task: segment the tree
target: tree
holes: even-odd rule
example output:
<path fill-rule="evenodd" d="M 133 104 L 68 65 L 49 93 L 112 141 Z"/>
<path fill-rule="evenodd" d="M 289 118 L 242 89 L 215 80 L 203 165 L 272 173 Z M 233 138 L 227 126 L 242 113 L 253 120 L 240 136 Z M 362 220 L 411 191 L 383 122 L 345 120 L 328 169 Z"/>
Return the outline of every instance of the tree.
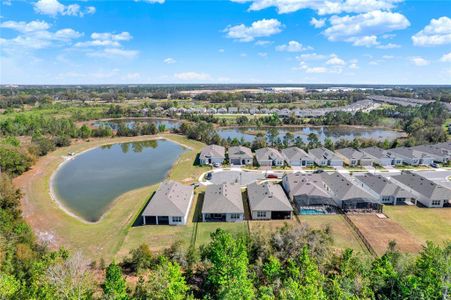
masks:
<path fill-rule="evenodd" d="M 333 151 L 335 149 L 334 144 L 331 138 L 327 137 L 324 141 L 324 144 L 325 148 L 326 148 Z"/>
<path fill-rule="evenodd" d="M 290 146 L 293 142 L 294 137 L 293 133 L 289 132 L 288 132 L 284 135 L 283 139 L 283 143 L 285 148 Z"/>
<path fill-rule="evenodd" d="M 130 256 L 125 259 L 123 263 L 123 266 L 133 272 L 140 273 L 151 267 L 154 260 L 152 253 L 149 248 L 147 244 L 141 244 L 138 248 L 130 251 Z"/>
<path fill-rule="evenodd" d="M 124 300 L 128 299 L 126 284 L 125 280 L 122 276 L 122 270 L 114 261 L 107 267 L 105 281 L 103 286 L 104 296 L 106 299 L 119 300 Z"/>
<path fill-rule="evenodd" d="M 268 129 L 267 136 L 269 143 L 273 146 L 274 146 L 277 136 L 278 138 L 279 133 L 278 129 L 276 127 L 272 127 Z"/>
<path fill-rule="evenodd" d="M 83 139 L 87 139 L 87 138 L 91 137 L 91 133 L 92 133 L 90 128 L 86 125 L 85 124 L 81 126 L 79 130 L 79 137 Z"/>
<path fill-rule="evenodd" d="M 210 292 L 213 297 L 221 299 L 252 299 L 254 295 L 253 285 L 247 273 L 247 269 L 249 262 L 246 247 L 244 240 L 240 238 L 236 239 L 231 236 L 231 234 L 221 229 L 218 229 L 211 234 L 211 242 L 205 249 L 203 255 L 211 264 L 211 268 L 208 271 L 207 280 L 211 288 Z"/>
<path fill-rule="evenodd" d="M 309 134 L 307 138 L 308 144 L 308 148 L 311 149 L 318 147 L 319 147 L 320 143 L 318 137 L 315 133 L 314 134 L 313 132 Z"/>

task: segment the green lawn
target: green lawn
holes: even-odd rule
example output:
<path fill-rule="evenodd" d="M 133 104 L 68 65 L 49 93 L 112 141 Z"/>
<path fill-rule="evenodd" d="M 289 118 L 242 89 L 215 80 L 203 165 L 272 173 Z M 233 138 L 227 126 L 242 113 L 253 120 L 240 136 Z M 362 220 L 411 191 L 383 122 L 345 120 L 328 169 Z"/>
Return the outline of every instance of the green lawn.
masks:
<path fill-rule="evenodd" d="M 210 241 L 210 234 L 216 230 L 216 229 L 221 228 L 230 232 L 235 235 L 244 234 L 248 234 L 248 229 L 247 220 L 242 222 L 231 223 L 221 222 L 213 222 L 201 223 L 203 222 L 198 223 L 197 229 L 196 244 L 195 242 L 196 247 L 206 244 Z"/>
<path fill-rule="evenodd" d="M 384 206 L 384 211 L 387 216 L 402 226 L 407 231 L 423 243 L 428 240 L 441 244 L 443 242 L 451 239 L 451 208 L 421 208 L 413 206 Z"/>

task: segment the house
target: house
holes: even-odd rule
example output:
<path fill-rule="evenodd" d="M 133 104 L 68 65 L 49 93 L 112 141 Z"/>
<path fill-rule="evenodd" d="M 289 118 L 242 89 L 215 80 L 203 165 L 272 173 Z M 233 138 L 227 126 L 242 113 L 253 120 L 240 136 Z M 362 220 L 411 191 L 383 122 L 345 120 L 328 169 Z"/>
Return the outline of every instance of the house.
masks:
<path fill-rule="evenodd" d="M 451 153 L 448 153 L 439 147 L 435 145 L 419 145 L 411 148 L 419 152 L 427 154 L 433 158 L 434 162 L 443 163 L 447 163 L 448 161 L 451 157 Z"/>
<path fill-rule="evenodd" d="M 282 185 L 290 199 L 294 204 L 298 212 L 301 212 L 301 207 L 310 206 L 336 206 L 336 204 L 323 181 L 320 174 L 302 173 L 291 173 L 285 175 L 282 179 Z"/>
<path fill-rule="evenodd" d="M 260 113 L 259 109 L 257 108 L 250 108 L 249 111 L 250 114 L 252 115 Z"/>
<path fill-rule="evenodd" d="M 335 153 L 328 149 L 324 147 L 319 147 L 321 148 L 315 148 L 308 151 L 309 155 L 313 158 L 315 163 L 319 166 L 343 166 L 343 160 L 338 157 Z"/>
<path fill-rule="evenodd" d="M 367 155 L 363 152 L 353 148 L 344 148 L 335 151 L 340 158 L 342 158 L 345 163 L 349 166 L 358 166 L 356 165 L 365 166 L 372 166 L 373 164 L 373 158 Z"/>
<path fill-rule="evenodd" d="M 451 190 L 434 182 L 423 177 L 413 172 L 403 171 L 400 175 L 396 175 L 391 177 L 393 181 L 406 190 L 410 192 L 414 195 L 418 202 L 427 207 L 441 207 L 449 205 L 451 198 Z"/>
<path fill-rule="evenodd" d="M 291 111 L 289 109 L 286 108 L 279 110 L 277 113 L 278 116 L 281 117 L 287 117 L 291 115 Z"/>
<path fill-rule="evenodd" d="M 293 209 L 285 193 L 279 184 L 268 182 L 261 184 L 254 183 L 247 186 L 247 191 L 250 210 L 252 219 L 257 220 L 267 220 L 274 219 L 276 220 L 291 219 Z"/>
<path fill-rule="evenodd" d="M 381 211 L 382 206 L 378 198 L 360 186 L 356 184 L 354 180 L 350 176 L 346 176 L 337 172 L 330 174 L 324 172 L 320 174 L 327 188 L 331 193 L 336 205 L 346 211 L 348 210 L 363 209 L 368 209 Z"/>
<path fill-rule="evenodd" d="M 238 112 L 238 108 L 236 107 L 229 107 L 228 109 L 228 113 L 233 114 L 239 113 Z"/>
<path fill-rule="evenodd" d="M 225 108 L 221 108 L 217 109 L 217 111 L 218 114 L 223 114 L 227 113 L 227 109 Z"/>
<path fill-rule="evenodd" d="M 282 154 L 286 162 L 289 166 L 313 166 L 314 162 L 313 158 L 309 155 L 303 150 L 297 147 L 290 147 L 282 150 Z"/>
<path fill-rule="evenodd" d="M 208 110 L 207 108 L 207 113 L 210 114 L 216 114 L 217 113 L 217 109 L 215 108 L 209 108 Z"/>
<path fill-rule="evenodd" d="M 382 166 L 388 166 L 399 165 L 403 164 L 403 160 L 400 156 L 395 153 L 390 152 L 377 147 L 367 147 L 369 148 L 364 148 L 359 150 L 368 156 L 368 157 L 373 158 L 375 164 Z"/>
<path fill-rule="evenodd" d="M 257 161 L 260 166 L 283 166 L 284 164 L 284 159 L 280 152 L 277 150 L 273 148 L 266 147 L 261 149 L 256 150 L 256 157 Z"/>
<path fill-rule="evenodd" d="M 212 164 L 221 164 L 224 162 L 225 158 L 225 148 L 221 146 L 217 145 L 208 145 L 203 148 L 199 156 L 199 160 L 201 165 Z"/>
<path fill-rule="evenodd" d="M 253 154 L 251 149 L 243 146 L 235 146 L 228 149 L 228 153 L 229 161 L 231 165 L 252 165 L 253 163 Z"/>
<path fill-rule="evenodd" d="M 150 201 L 142 213 L 143 225 L 149 225 L 153 224 L 158 225 L 182 225 L 186 224 L 193 198 L 193 192 L 194 190 L 192 186 L 186 186 L 171 180 L 162 182 Z"/>
<path fill-rule="evenodd" d="M 395 205 L 401 203 L 409 202 L 416 203 L 415 197 L 413 194 L 402 188 L 386 177 L 381 175 L 377 175 L 369 173 L 365 173 L 365 174 L 354 177 L 361 183 L 362 188 L 372 193 L 384 204 L 391 204 Z"/>
<path fill-rule="evenodd" d="M 249 109 L 247 108 L 241 108 L 240 107 L 239 112 L 243 114 L 248 114 L 249 113 Z"/>
<path fill-rule="evenodd" d="M 244 209 L 240 186 L 237 184 L 224 183 L 217 185 L 209 185 L 206 190 L 202 207 L 202 218 L 203 222 L 216 222 L 220 221 L 224 222 L 236 222 L 244 220 Z"/>
<path fill-rule="evenodd" d="M 270 110 L 266 108 L 261 108 L 260 111 L 261 114 L 269 114 L 270 112 Z"/>
<path fill-rule="evenodd" d="M 451 142 L 445 142 L 443 143 L 435 144 L 436 147 L 439 148 L 445 153 L 450 156 L 451 156 Z"/>
<path fill-rule="evenodd" d="M 429 165 L 434 162 L 434 158 L 426 153 L 421 152 L 414 149 L 410 147 L 400 147 L 396 148 L 390 149 L 390 152 L 401 157 L 406 164 L 415 166 L 418 165 Z"/>

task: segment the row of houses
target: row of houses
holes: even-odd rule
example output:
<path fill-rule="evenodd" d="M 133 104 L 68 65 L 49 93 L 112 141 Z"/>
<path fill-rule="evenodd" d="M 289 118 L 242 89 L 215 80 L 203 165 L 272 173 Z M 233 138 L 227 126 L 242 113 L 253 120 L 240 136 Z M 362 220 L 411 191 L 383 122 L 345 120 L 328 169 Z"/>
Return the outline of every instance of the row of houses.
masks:
<path fill-rule="evenodd" d="M 260 108 L 251 107 L 253 108 L 239 107 L 217 108 L 194 107 L 192 108 L 187 108 L 179 107 L 181 108 L 171 107 L 166 110 L 161 107 L 157 107 L 155 110 L 162 113 L 166 112 L 172 114 L 182 114 L 186 113 L 193 114 L 208 114 L 212 115 L 217 114 L 248 114 L 253 115 L 260 114 L 264 115 L 269 114 L 275 114 L 280 117 L 287 117 L 291 116 L 300 117 L 314 117 L 323 116 L 328 113 L 340 111 L 345 112 L 355 113 L 358 111 L 369 111 L 377 107 L 376 103 L 370 100 L 361 100 L 345 106 L 313 109 L 296 109 L 280 108 L 282 109 L 274 108 L 271 109 L 267 108 Z"/>
<path fill-rule="evenodd" d="M 285 165 L 292 166 L 311 166 L 315 164 L 322 167 L 327 166 L 342 166 L 345 164 L 349 166 L 371 166 L 375 165 L 386 166 L 403 165 L 403 164 L 415 166 L 420 165 L 429 165 L 433 163 L 447 163 L 451 158 L 451 142 L 429 145 L 423 145 L 412 147 L 400 147 L 387 150 L 376 147 L 360 148 L 362 149 L 346 148 L 332 151 L 324 147 L 321 147 L 308 150 L 308 153 L 297 147 L 291 147 L 281 150 L 280 152 L 276 149 L 268 147 L 256 150 L 255 157 L 259 166 L 281 166 Z M 200 164 L 223 164 L 226 158 L 226 148 L 216 145 L 210 145 L 202 148 L 199 158 Z M 234 146 L 227 150 L 230 165 L 252 165 L 254 156 L 250 148 L 242 146 Z"/>
<path fill-rule="evenodd" d="M 390 177 L 369 173 L 352 176 L 335 172 L 330 174 L 326 172 L 314 173 L 294 173 L 286 174 L 282 179 L 281 185 L 273 182 L 253 183 L 247 186 L 246 190 L 250 214 L 250 218 L 254 220 L 277 220 L 290 219 L 294 210 L 299 213 L 304 209 L 310 207 L 326 207 L 346 211 L 381 211 L 383 205 L 416 204 L 431 208 L 450 206 L 451 196 L 451 190 L 413 172 L 407 171 Z M 186 186 L 174 181 L 166 181 L 161 184 L 142 213 L 143 225 L 186 225 L 193 200 L 194 186 Z M 245 220 L 245 212 L 241 187 L 235 183 L 208 185 L 203 198 L 201 213 L 203 222 L 238 222 Z"/>

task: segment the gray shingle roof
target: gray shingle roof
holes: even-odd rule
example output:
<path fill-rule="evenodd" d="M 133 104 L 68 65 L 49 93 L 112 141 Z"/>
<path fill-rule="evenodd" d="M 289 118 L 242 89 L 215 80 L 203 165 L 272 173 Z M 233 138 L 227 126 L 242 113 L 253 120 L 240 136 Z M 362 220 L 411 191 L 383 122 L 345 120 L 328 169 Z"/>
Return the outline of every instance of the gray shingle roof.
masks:
<path fill-rule="evenodd" d="M 435 145 L 419 145 L 411 148 L 413 149 L 420 152 L 429 154 L 430 155 L 433 157 L 439 157 L 441 158 L 449 156 L 445 154 L 443 150 Z"/>
<path fill-rule="evenodd" d="M 143 212 L 142 215 L 149 216 L 184 216 L 189 208 L 190 202 L 193 192 L 193 186 L 186 186 L 171 180 L 167 180 L 169 181 L 162 182 L 152 198 Z"/>
<path fill-rule="evenodd" d="M 244 209 L 243 204 L 240 186 L 236 184 L 224 183 L 225 184 L 213 185 L 209 185 L 206 190 L 202 209 L 202 213 L 244 213 Z"/>
<path fill-rule="evenodd" d="M 231 147 L 228 149 L 228 153 L 229 159 L 240 158 L 253 158 L 252 150 L 249 148 L 242 146 L 233 146 L 235 147 Z"/>
<path fill-rule="evenodd" d="M 265 147 L 267 148 L 263 148 L 256 150 L 256 157 L 258 161 L 265 160 L 284 160 L 283 156 L 281 155 L 279 151 L 273 148 Z"/>
<path fill-rule="evenodd" d="M 373 200 L 374 202 L 378 202 L 376 198 L 372 195 L 360 187 L 356 185 L 342 174 L 336 172 L 329 174 L 326 172 L 320 173 L 323 180 L 326 184 L 331 190 L 333 194 L 335 199 L 343 200 L 356 199 L 360 199 Z"/>
<path fill-rule="evenodd" d="M 287 161 L 291 161 L 312 160 L 312 158 L 303 150 L 297 147 L 290 147 L 282 150 L 282 155 L 284 156 Z"/>
<path fill-rule="evenodd" d="M 370 173 L 365 173 L 364 175 L 354 177 L 356 178 L 368 186 L 372 190 L 378 194 L 382 196 L 393 196 L 399 198 L 413 198 L 414 196 L 409 192 L 405 190 L 390 180 L 386 177 L 381 175 L 377 175 Z"/>
<path fill-rule="evenodd" d="M 331 197 L 331 195 L 324 186 L 323 181 L 320 174 L 312 174 L 294 173 L 285 175 L 286 179 L 290 188 L 290 194 L 293 196 L 309 195 L 310 196 Z"/>
<path fill-rule="evenodd" d="M 412 159 L 431 158 L 431 156 L 426 153 L 420 152 L 412 148 L 408 147 L 397 147 L 399 148 L 394 148 L 390 150 L 392 152 L 401 156 L 406 157 Z"/>
<path fill-rule="evenodd" d="M 320 147 L 320 148 L 309 149 L 309 154 L 315 158 L 321 160 L 325 159 L 328 160 L 341 160 L 335 153 L 324 147 Z"/>
<path fill-rule="evenodd" d="M 253 183 L 247 186 L 247 190 L 249 202 L 250 207 L 251 211 L 291 211 L 293 210 L 285 193 L 280 185 L 268 182 L 261 184 Z"/>
<path fill-rule="evenodd" d="M 443 186 L 437 184 L 432 181 L 425 178 L 417 174 L 407 171 L 405 171 L 398 175 L 393 176 L 393 180 L 394 179 L 416 191 L 417 193 L 421 194 L 431 200 L 436 200 L 451 199 L 451 190 Z"/>
<path fill-rule="evenodd" d="M 342 148 L 344 149 L 340 149 L 336 150 L 337 153 L 350 160 L 372 159 L 367 155 L 365 153 L 353 148 Z"/>
<path fill-rule="evenodd" d="M 205 146 L 201 151 L 200 155 L 200 159 L 215 157 L 225 158 L 225 148 L 221 146 L 217 145 L 207 145 L 209 146 Z"/>

